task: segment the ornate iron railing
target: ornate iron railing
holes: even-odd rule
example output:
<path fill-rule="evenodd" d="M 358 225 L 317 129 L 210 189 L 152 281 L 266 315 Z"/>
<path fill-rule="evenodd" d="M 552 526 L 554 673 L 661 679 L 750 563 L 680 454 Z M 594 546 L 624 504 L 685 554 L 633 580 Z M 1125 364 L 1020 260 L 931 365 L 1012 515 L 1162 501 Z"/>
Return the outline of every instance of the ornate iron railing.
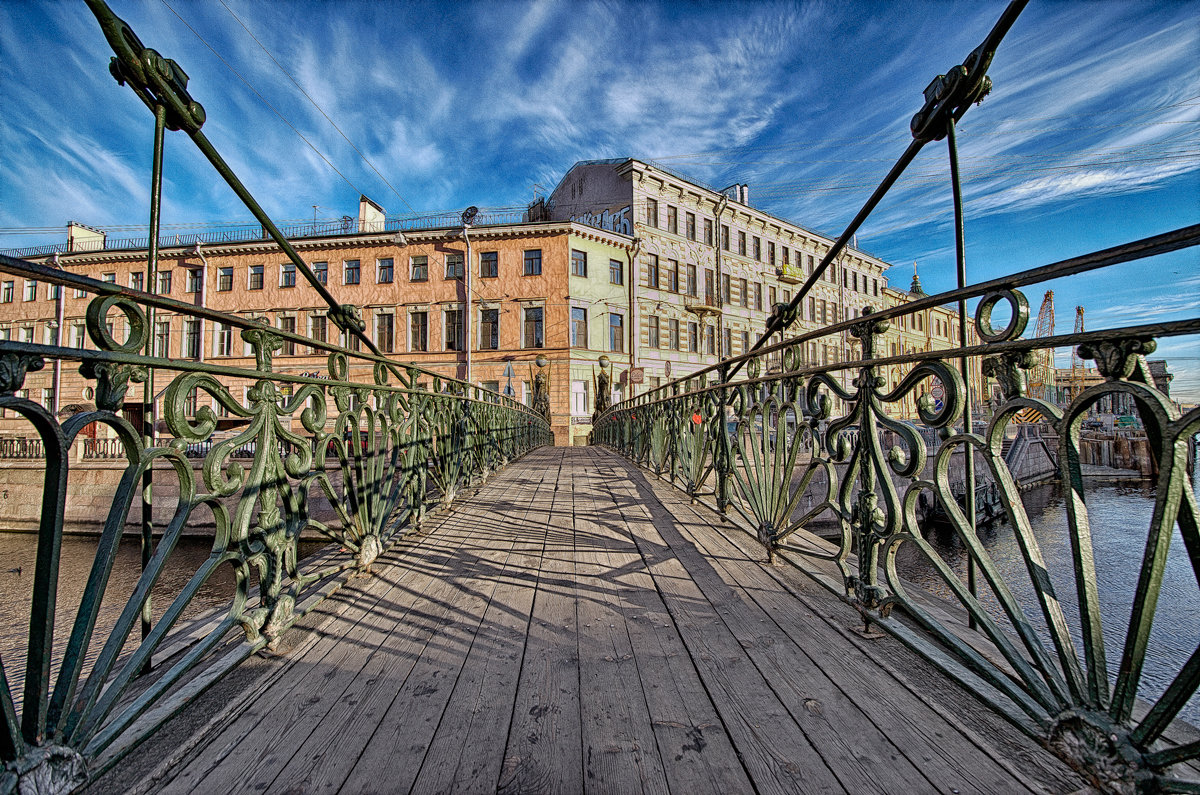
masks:
<path fill-rule="evenodd" d="M 1172 533 L 1179 531 L 1191 574 L 1185 587 L 1200 585 L 1200 529 L 1190 463 L 1200 429 L 1200 408 L 1184 413 L 1155 386 L 1145 359 L 1159 338 L 1200 334 L 1200 318 L 1023 340 L 1030 311 L 1022 287 L 1151 258 L 1200 244 L 1200 226 L 1192 226 L 976 285 L 966 284 L 961 191 L 958 184 L 955 122 L 992 87 L 985 73 L 998 44 L 1024 3 L 1013 2 L 979 49 L 926 90 L 926 106 L 912 119 L 913 142 L 788 305 L 777 305 L 765 333 L 752 350 L 615 406 L 596 418 L 593 437 L 727 516 L 758 539 L 769 556 L 795 562 L 860 611 L 866 631 L 883 628 L 926 657 L 1109 791 L 1200 791 L 1200 734 L 1176 721 L 1200 687 L 1200 646 L 1173 659 L 1161 688 L 1147 689 L 1145 672 Z M 772 344 L 793 322 L 808 292 L 925 143 L 946 138 L 950 149 L 959 289 L 888 308 L 863 306 L 859 318 Z M 1081 460 L 1082 428 L 1090 410 L 1115 395 L 1137 407 L 1152 462 L 1154 499 L 1128 615 L 1106 613 L 1096 570 L 1106 551 L 1094 544 Z M 1049 571 L 1018 485 L 1003 457 L 1004 441 L 1027 408 L 1043 418 L 1064 493 L 1070 565 Z M 1035 365 L 1035 351 L 1072 346 L 1107 379 L 1061 406 L 1027 395 L 1025 373 Z M 958 308 L 957 348 L 887 356 L 882 341 L 901 318 L 947 304 Z M 990 553 L 977 502 L 967 494 L 998 497 L 997 511 L 1014 534 L 1020 566 L 1000 566 Z M 940 502 L 960 551 L 956 560 L 928 539 L 927 506 Z M 810 343 L 832 340 L 840 351 L 844 333 L 859 341 L 858 360 L 825 364 L 812 360 Z M 914 587 L 897 561 L 906 556 L 931 570 L 937 594 Z M 976 368 L 999 385 L 995 402 L 966 376 Z M 978 300 L 973 323 L 982 344 L 968 345 L 966 301 Z M 914 405 L 920 425 L 909 422 L 899 408 Z M 1002 307 L 1010 318 L 1002 329 L 992 326 Z"/>
<path fill-rule="evenodd" d="M 21 441 L 0 442 L 0 456 L 41 456 L 44 462 L 39 521 L 25 650 L 0 661 L 0 762 L 0 792 L 69 792 L 109 766 L 230 668 L 259 650 L 276 647 L 285 631 L 354 573 L 365 572 L 389 545 L 419 524 L 425 514 L 536 446 L 553 443 L 546 417 L 507 397 L 385 357 L 366 334 L 357 309 L 337 303 L 201 133 L 204 110 L 186 94 L 187 78 L 178 66 L 149 49 L 99 0 L 88 1 L 116 53 L 111 72 L 143 99 L 156 117 L 146 284 L 156 284 L 163 137 L 165 128 L 186 132 L 329 306 L 328 317 L 359 344 L 352 350 L 248 320 L 0 254 L 0 272 L 91 294 L 85 321 L 88 349 L 0 340 L 0 410 L 28 421 Z M 59 569 L 67 501 L 76 498 L 73 460 L 112 456 L 117 445 L 123 462 L 110 503 L 97 518 L 98 540 L 79 606 L 68 616 L 58 615 Z M 156 313 L 193 318 L 238 329 L 255 362 L 246 366 L 152 356 L 149 334 Z M 75 363 L 95 402 L 62 419 L 40 403 L 19 395 L 28 372 L 42 369 L 50 359 L 64 372 Z M 211 551 L 175 593 L 162 594 L 162 575 L 185 530 L 200 520 L 214 528 Z M 119 543 L 140 496 L 142 567 L 130 594 L 110 592 Z M 319 351 L 326 357 L 326 374 L 290 375 L 273 371 L 273 359 L 286 342 Z M 222 568 L 232 572 L 233 593 L 225 605 L 189 619 L 199 592 Z M 152 422 L 158 395 L 148 387 L 129 401 L 145 408 L 140 426 L 123 415 L 131 385 L 170 376 L 161 396 L 163 428 Z M 153 494 L 166 485 L 177 496 L 164 522 L 155 523 Z M 336 542 L 311 559 L 299 559 L 301 533 Z M 100 619 L 102 605 L 121 607 L 108 623 Z M 217 434 L 220 413 L 235 429 Z"/>
<path fill-rule="evenodd" d="M 1165 690 L 1144 704 L 1137 701 L 1171 536 L 1177 529 L 1200 583 L 1200 525 L 1188 461 L 1200 429 L 1200 408 L 1184 413 L 1154 385 L 1144 358 L 1162 337 L 1200 334 L 1200 319 L 1022 340 L 1029 309 L 1019 287 L 1069 272 L 1200 244 L 1200 226 L 888 310 L 864 309 L 863 317 L 725 362 L 613 407 L 596 421 L 594 438 L 730 517 L 758 538 L 770 556 L 831 562 L 838 573 L 830 586 L 861 611 L 868 625 L 885 628 L 940 665 L 1021 726 L 1085 769 L 1101 785 L 1119 791 L 1129 783 L 1195 792 L 1200 744 L 1169 735 L 1168 727 L 1200 686 L 1200 647 L 1175 669 Z M 1138 409 L 1155 468 L 1153 512 L 1129 617 L 1103 613 L 1094 560 L 1106 552 L 1093 546 L 1081 462 L 1081 429 L 1091 407 L 1110 395 L 1129 395 Z M 1003 458 L 1003 443 L 1016 414 L 1027 407 L 1042 413 L 1056 448 L 1070 531 L 1072 569 L 1048 572 L 1017 483 Z M 924 304 L 942 304 L 962 297 L 981 299 L 975 322 L 984 345 L 902 356 L 878 356 L 876 343 L 898 317 Z M 1074 346 L 1107 378 L 1064 407 L 1025 395 L 1025 373 L 1038 349 Z M 997 491 L 1002 513 L 1018 542 L 1024 562 L 1020 586 L 994 562 L 962 495 L 965 450 L 984 474 L 975 487 Z M 983 371 L 998 381 L 1004 393 L 981 434 L 961 431 L 966 387 L 955 362 L 960 358 L 982 359 Z M 922 509 L 932 495 L 947 508 L 950 525 L 979 576 L 970 578 L 930 543 Z M 807 342 L 844 330 L 862 342 L 862 360 L 823 367 L 806 362 Z M 896 565 L 902 547 L 914 547 L 944 583 L 952 608 L 913 589 Z M 915 395 L 922 425 L 942 431 L 941 445 L 929 453 L 919 428 L 898 419 L 897 405 Z M 988 315 L 999 300 L 1011 305 L 1012 320 L 1003 330 L 992 329 Z M 774 351 L 783 355 L 784 372 L 764 375 L 766 358 Z M 1122 648 L 1114 671 L 1105 647 L 1116 639 Z M 940 410 L 928 394 L 936 381 L 945 391 Z M 1035 608 L 1014 598 L 1016 589 L 1036 595 Z M 1074 613 L 1061 604 L 1063 592 L 1074 594 Z M 737 365 L 744 365 L 741 377 L 728 376 Z M 886 377 L 900 367 L 904 377 Z"/>

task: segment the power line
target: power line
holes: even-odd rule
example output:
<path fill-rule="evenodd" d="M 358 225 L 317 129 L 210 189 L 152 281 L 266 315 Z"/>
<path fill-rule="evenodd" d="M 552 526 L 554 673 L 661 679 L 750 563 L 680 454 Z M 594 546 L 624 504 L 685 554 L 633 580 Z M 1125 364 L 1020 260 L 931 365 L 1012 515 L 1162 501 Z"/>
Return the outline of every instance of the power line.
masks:
<path fill-rule="evenodd" d="M 416 211 L 379 171 L 375 166 L 346 135 L 341 129 L 277 59 L 273 55 L 238 16 L 229 7 L 224 0 L 220 0 L 221 4 L 293 84 L 343 138 L 359 156 L 408 209 L 415 213 Z"/>
<path fill-rule="evenodd" d="M 340 177 L 359 195 L 365 195 L 345 175 L 341 173 L 325 155 L 312 143 L 244 77 L 190 24 L 173 8 L 167 0 L 160 0 L 163 4 L 236 76 L 269 108 L 294 132 Z"/>

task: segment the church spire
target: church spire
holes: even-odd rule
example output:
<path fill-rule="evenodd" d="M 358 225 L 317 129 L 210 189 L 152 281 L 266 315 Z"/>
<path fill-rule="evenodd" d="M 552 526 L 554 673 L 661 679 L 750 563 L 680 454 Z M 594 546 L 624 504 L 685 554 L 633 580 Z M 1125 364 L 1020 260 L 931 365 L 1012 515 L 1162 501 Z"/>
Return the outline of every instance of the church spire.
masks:
<path fill-rule="evenodd" d="M 909 294 L 913 297 L 923 297 L 927 295 L 921 285 L 917 271 L 917 264 L 914 260 L 913 267 L 913 279 L 910 288 Z"/>

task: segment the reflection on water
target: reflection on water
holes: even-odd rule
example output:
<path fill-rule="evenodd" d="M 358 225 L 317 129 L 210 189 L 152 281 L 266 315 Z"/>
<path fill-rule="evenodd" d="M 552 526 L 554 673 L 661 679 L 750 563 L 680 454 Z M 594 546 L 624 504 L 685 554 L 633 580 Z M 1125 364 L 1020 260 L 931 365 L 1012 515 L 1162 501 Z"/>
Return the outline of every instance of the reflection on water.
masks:
<path fill-rule="evenodd" d="M 1116 679 L 1154 505 L 1154 491 L 1147 485 L 1096 485 L 1087 487 L 1085 494 L 1091 530 L 1110 679 Z M 1139 696 L 1148 702 L 1160 696 L 1200 643 L 1200 589 L 1177 527 L 1171 539 Z M 1063 494 L 1059 485 L 1036 488 L 1024 495 L 1028 516 L 1056 593 L 1070 622 L 1077 650 L 1082 654 L 1070 537 Z M 980 531 L 980 537 L 1031 624 L 1045 628 L 1016 537 L 1008 523 L 997 523 Z M 898 570 L 904 579 L 949 599 L 954 597 L 914 545 L 906 544 L 898 554 Z M 926 537 L 948 564 L 966 581 L 966 557 L 960 540 L 951 529 L 931 529 Z M 980 577 L 981 600 L 991 615 L 1003 621 L 1000 605 Z M 1200 724 L 1200 695 L 1194 695 L 1180 715 L 1193 724 Z M 1048 650 L 1054 651 L 1047 634 L 1041 634 Z"/>
<path fill-rule="evenodd" d="M 19 699 L 24 676 L 37 540 L 36 534 L 0 532 L 0 652 L 13 694 Z M 96 537 L 65 536 L 62 542 L 54 637 L 55 667 L 66 645 L 97 549 Z M 97 621 L 88 660 L 94 660 L 119 617 L 140 576 L 141 564 L 140 539 L 126 538 L 121 541 Z M 156 622 L 210 554 L 212 541 L 198 538 L 181 538 L 152 592 L 152 606 Z M 200 588 L 197 594 L 184 610 L 176 628 L 193 619 L 229 605 L 234 591 L 234 569 L 227 565 L 219 568 Z M 322 544 L 301 543 L 301 557 L 321 548 Z M 139 623 L 134 626 L 131 637 L 140 638 Z"/>

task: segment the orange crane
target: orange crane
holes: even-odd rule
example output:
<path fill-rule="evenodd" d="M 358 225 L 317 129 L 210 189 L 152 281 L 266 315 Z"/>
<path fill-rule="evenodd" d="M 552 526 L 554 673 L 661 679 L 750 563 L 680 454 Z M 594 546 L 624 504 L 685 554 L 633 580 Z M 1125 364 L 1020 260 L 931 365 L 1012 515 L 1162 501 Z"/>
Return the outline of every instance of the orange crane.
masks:
<path fill-rule="evenodd" d="M 1072 362 L 1070 386 L 1071 390 L 1070 399 L 1074 401 L 1083 390 L 1085 382 L 1085 364 L 1078 354 L 1078 346 L 1072 346 Z M 1083 306 L 1077 306 L 1074 333 L 1079 334 L 1084 333 L 1084 310 Z"/>
<path fill-rule="evenodd" d="M 1034 351 L 1035 365 L 1029 372 L 1027 393 L 1029 397 L 1047 400 L 1054 400 L 1055 383 L 1054 350 L 1049 348 Z M 1034 338 L 1047 338 L 1053 336 L 1055 322 L 1054 295 L 1053 291 L 1046 291 L 1039 311 Z M 1018 423 L 1034 423 L 1043 420 L 1041 413 L 1031 408 L 1026 408 L 1014 415 L 1014 421 Z"/>

